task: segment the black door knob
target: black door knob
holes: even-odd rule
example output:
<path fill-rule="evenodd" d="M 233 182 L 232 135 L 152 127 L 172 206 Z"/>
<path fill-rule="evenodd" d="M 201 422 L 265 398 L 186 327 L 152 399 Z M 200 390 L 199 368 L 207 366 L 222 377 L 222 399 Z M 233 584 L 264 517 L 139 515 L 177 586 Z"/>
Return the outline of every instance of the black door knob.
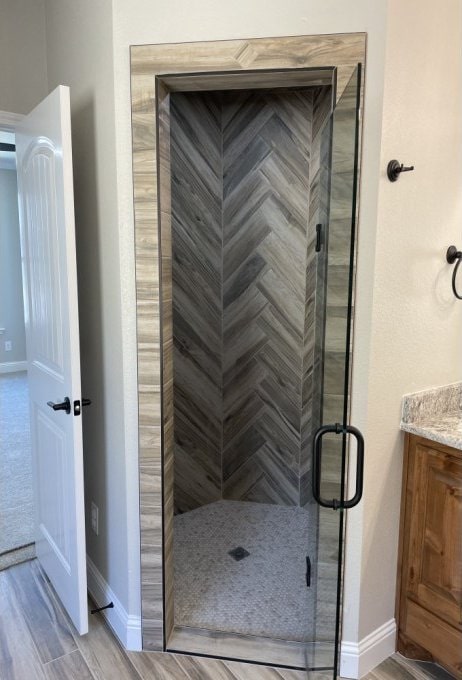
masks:
<path fill-rule="evenodd" d="M 59 411 L 62 410 L 66 412 L 66 414 L 70 414 L 71 412 L 71 403 L 69 398 L 65 397 L 64 401 L 60 403 L 56 403 L 49 401 L 48 400 L 47 405 L 55 411 Z"/>

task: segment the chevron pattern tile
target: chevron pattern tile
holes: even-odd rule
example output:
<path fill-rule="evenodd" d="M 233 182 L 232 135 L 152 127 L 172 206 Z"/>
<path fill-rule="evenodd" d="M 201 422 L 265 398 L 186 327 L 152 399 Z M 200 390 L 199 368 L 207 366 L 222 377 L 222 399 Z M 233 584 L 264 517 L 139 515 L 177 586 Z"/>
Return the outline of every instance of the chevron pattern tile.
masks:
<path fill-rule="evenodd" d="M 174 459 L 174 499 L 176 512 L 183 512 L 221 498 L 222 403 L 222 198 L 221 109 L 217 95 L 184 95 L 179 93 L 172 97 L 171 110 L 172 222 L 173 260 L 172 264 L 174 349 L 173 360 L 175 454 Z"/>
<path fill-rule="evenodd" d="M 175 449 L 174 480 L 175 512 L 184 512 L 221 498 L 293 505 L 309 502 L 301 486 L 301 475 L 308 479 L 310 465 L 309 445 L 313 424 L 313 369 L 315 362 L 316 275 L 315 226 L 324 208 L 319 202 L 323 187 L 321 135 L 330 107 L 331 89 L 318 87 L 302 90 L 251 90 L 214 93 L 171 94 L 172 243 Z"/>
<path fill-rule="evenodd" d="M 329 213 L 330 136 L 330 128 L 326 123 L 330 115 L 331 101 L 331 88 L 317 88 L 313 93 L 312 156 L 311 162 L 309 223 L 306 256 L 306 292 L 302 392 L 301 454 L 300 463 L 300 505 L 304 506 L 312 500 L 311 485 L 311 446 L 313 433 L 322 423 L 323 361 L 322 363 L 325 313 L 325 288 L 327 259 L 325 247 L 316 255 L 313 241 L 317 224 L 327 225 Z M 325 232 L 321 237 L 325 246 L 326 236 Z"/>
<path fill-rule="evenodd" d="M 223 321 L 224 381 L 223 490 L 224 498 L 294 505 L 299 505 L 299 480 L 305 302 L 307 233 L 309 217 L 309 184 L 312 108 L 312 90 L 283 92 L 258 91 L 225 94 L 223 104 Z"/>

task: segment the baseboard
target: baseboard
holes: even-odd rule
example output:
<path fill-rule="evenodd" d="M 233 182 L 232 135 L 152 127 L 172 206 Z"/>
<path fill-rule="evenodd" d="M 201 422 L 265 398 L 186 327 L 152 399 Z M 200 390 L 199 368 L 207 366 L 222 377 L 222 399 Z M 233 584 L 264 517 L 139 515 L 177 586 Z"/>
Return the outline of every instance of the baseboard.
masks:
<path fill-rule="evenodd" d="M 361 678 L 394 653 L 396 649 L 396 623 L 395 619 L 391 619 L 357 643 L 342 641 L 341 646 L 340 669 L 340 677 L 357 680 Z"/>
<path fill-rule="evenodd" d="M 102 612 L 112 630 L 121 643 L 127 650 L 134 651 L 142 651 L 141 617 L 137 616 L 129 615 L 92 561 L 87 554 L 87 583 L 88 591 L 98 607 L 103 606 L 112 601 L 115 607 L 107 609 Z"/>
<path fill-rule="evenodd" d="M 15 362 L 4 362 L 0 363 L 0 374 L 17 372 L 22 371 L 26 371 L 28 367 L 28 361 L 17 361 Z"/>

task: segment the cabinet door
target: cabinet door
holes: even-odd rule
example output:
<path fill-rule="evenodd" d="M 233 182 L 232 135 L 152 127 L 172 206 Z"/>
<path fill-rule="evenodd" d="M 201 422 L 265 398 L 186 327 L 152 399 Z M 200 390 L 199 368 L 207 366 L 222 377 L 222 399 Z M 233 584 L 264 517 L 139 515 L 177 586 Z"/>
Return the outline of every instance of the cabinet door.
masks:
<path fill-rule="evenodd" d="M 462 630 L 462 457 L 416 442 L 410 453 L 413 458 L 413 471 L 411 483 L 413 488 L 413 493 L 408 551 L 407 596 L 451 625 Z"/>

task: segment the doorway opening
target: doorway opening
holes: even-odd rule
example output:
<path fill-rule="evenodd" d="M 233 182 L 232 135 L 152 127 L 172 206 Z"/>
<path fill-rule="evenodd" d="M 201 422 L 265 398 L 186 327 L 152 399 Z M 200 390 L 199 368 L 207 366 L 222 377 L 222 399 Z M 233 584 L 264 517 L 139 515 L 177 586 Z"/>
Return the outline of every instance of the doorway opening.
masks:
<path fill-rule="evenodd" d="M 35 554 L 34 531 L 34 501 L 29 411 L 29 395 L 24 314 L 23 289 L 16 169 L 15 136 L 13 132 L 0 130 L 0 288 L 2 292 L 0 303 L 0 570 L 32 558 Z"/>
<path fill-rule="evenodd" d="M 348 438 L 348 387 L 354 258 L 354 240 L 360 70 L 359 66 L 337 101 L 335 68 L 216 74 L 172 75 L 157 77 L 159 172 L 163 387 L 165 647 L 170 651 L 206 654 L 301 669 L 334 671 L 337 665 L 343 514 L 331 511 L 345 500 Z M 312 441 L 323 423 L 338 423 L 326 433 L 315 465 Z M 322 498 L 336 499 L 326 508 Z"/>

